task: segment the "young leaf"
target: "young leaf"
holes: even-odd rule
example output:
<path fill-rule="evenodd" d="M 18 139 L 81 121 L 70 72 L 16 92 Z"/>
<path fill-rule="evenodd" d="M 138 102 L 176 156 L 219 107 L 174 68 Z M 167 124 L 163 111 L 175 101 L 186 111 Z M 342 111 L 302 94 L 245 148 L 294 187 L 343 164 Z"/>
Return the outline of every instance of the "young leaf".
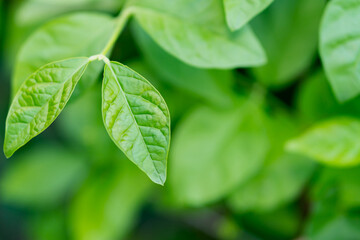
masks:
<path fill-rule="evenodd" d="M 230 193 L 230 191 L 247 180 L 254 175 L 261 166 L 266 154 L 268 145 L 265 130 L 263 126 L 263 115 L 261 111 L 253 102 L 243 100 L 238 102 L 234 108 L 226 111 L 220 111 L 204 106 L 197 108 L 178 126 L 178 130 L 174 136 L 173 148 L 171 152 L 171 163 L 169 171 L 169 182 L 175 202 L 181 205 L 200 206 L 216 201 Z"/>
<path fill-rule="evenodd" d="M 227 23 L 230 29 L 234 31 L 239 29 L 247 23 L 254 17 L 266 8 L 269 4 L 273 2 L 273 0 L 223 0 L 226 16 Z"/>
<path fill-rule="evenodd" d="M 32 74 L 22 85 L 14 98 L 9 111 L 6 122 L 6 129 L 4 145 L 5 156 L 9 157 L 18 149 L 47 128 L 56 118 L 65 106 L 72 94 L 76 85 L 83 74 L 89 62 L 88 58 L 73 58 L 48 64 L 42 67 Z"/>
<path fill-rule="evenodd" d="M 325 0 L 277 0 L 251 22 L 252 27 L 266 50 L 269 62 L 265 65 L 254 69 L 257 78 L 262 82 L 270 86 L 276 87 L 280 87 L 290 82 L 303 71 L 309 67 L 316 54 L 316 49 L 318 38 L 318 33 L 321 17 L 325 4 Z"/>
<path fill-rule="evenodd" d="M 109 62 L 105 67 L 103 86 L 103 102 L 102 106 L 103 120 L 108 133 L 114 142 L 125 154 L 125 155 L 150 177 L 150 179 L 156 183 L 163 185 L 166 179 L 166 172 L 167 158 L 170 140 L 170 115 L 166 104 L 159 92 L 144 78 L 129 68 L 116 62 Z"/>
<path fill-rule="evenodd" d="M 132 0 L 128 6 L 134 10 L 135 17 L 142 27 L 160 46 L 173 55 L 186 63 L 197 67 L 208 68 L 228 68 L 252 66 L 258 66 L 266 63 L 266 58 L 263 50 L 252 30 L 248 27 L 243 27 L 241 30 L 231 33 L 226 24 L 221 1 L 217 0 L 199 0 L 195 1 L 191 0 Z"/>
<path fill-rule="evenodd" d="M 299 137 L 288 142 L 287 149 L 292 152 L 303 154 L 325 164 L 339 167 L 352 166 L 356 165 L 360 163 L 360 144 L 359 140 L 360 130 L 360 120 L 349 118 L 337 118 L 320 123 L 316 125 Z"/>
<path fill-rule="evenodd" d="M 85 56 L 89 57 L 96 54 L 99 54 L 108 42 L 112 35 L 115 27 L 115 23 L 114 18 L 104 14 L 92 13 L 76 13 L 64 16 L 51 21 L 41 27 L 33 34 L 29 38 L 22 47 L 17 57 L 12 83 L 12 94 L 15 95 L 23 81 L 40 67 L 51 62 L 74 57 Z M 100 62 L 93 62 L 89 67 L 87 71 L 84 75 L 84 80 L 79 85 L 79 90 L 87 88 L 98 76 L 102 70 L 102 66 Z"/>
<path fill-rule="evenodd" d="M 354 97 L 360 93 L 359 57 L 358 53 L 360 49 L 360 2 L 357 0 L 331 0 L 328 4 L 322 20 L 320 35 L 320 52 L 322 61 L 326 72 L 336 96 L 340 101 L 344 101 Z"/>
<path fill-rule="evenodd" d="M 86 170 L 86 166 L 83 158 L 67 150 L 54 145 L 46 144 L 37 146 L 29 153 L 23 153 L 16 157 L 1 177 L 0 186 L 0 195 L 3 202 L 16 205 L 23 207 L 32 207 L 41 208 L 52 207 L 60 203 L 66 195 L 77 187 L 79 182 L 83 179 Z"/>

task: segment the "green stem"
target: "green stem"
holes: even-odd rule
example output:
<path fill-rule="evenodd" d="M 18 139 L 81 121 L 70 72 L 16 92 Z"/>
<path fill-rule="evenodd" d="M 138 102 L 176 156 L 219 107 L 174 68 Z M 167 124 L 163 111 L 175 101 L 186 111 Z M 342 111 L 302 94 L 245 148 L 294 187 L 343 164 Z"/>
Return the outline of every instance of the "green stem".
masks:
<path fill-rule="evenodd" d="M 117 39 L 121 33 L 125 26 L 129 18 L 133 12 L 133 9 L 131 8 L 125 8 L 125 10 L 121 11 L 117 18 L 116 19 L 116 25 L 115 30 L 109 41 L 102 51 L 101 54 L 106 56 L 110 50 L 111 50 Z"/>

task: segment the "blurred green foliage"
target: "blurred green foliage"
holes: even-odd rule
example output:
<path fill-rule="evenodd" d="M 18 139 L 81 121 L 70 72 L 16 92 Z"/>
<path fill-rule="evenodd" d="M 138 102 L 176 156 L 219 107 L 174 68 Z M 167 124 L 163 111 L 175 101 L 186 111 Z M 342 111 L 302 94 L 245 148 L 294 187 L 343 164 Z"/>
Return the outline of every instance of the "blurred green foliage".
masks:
<path fill-rule="evenodd" d="M 115 145 L 107 135 L 101 114 L 101 62 L 92 63 L 69 103 L 54 124 L 8 160 L 0 153 L 0 240 L 32 240 L 203 239 L 276 239 L 353 240 L 360 239 L 360 144 L 360 113 L 358 53 L 360 49 L 359 32 L 360 4 L 358 0 L 276 0 L 272 1 L 228 0 L 65 0 L 15 0 L 0 2 L 0 123 L 4 126 L 9 103 L 21 83 L 33 72 L 46 63 L 65 58 L 98 54 L 111 37 L 116 24 L 114 18 L 127 4 L 139 9 L 112 48 L 111 59 L 122 62 L 148 79 L 164 97 L 171 114 L 172 139 L 168 163 L 168 179 L 164 187 L 153 184 Z M 0 127 L 0 144 L 4 139 L 4 127 Z"/>

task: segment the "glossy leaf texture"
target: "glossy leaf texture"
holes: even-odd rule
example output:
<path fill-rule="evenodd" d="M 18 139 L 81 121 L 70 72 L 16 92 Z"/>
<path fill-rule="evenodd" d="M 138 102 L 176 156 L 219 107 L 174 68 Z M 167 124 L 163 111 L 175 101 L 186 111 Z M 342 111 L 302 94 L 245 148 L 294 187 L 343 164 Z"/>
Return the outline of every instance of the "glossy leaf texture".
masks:
<path fill-rule="evenodd" d="M 48 64 L 40 68 L 27 79 L 21 86 L 14 98 L 9 110 L 6 122 L 6 129 L 4 145 L 5 156 L 9 157 L 18 149 L 43 131 L 53 122 L 63 109 L 70 98 L 79 80 L 83 74 L 89 62 L 88 58 L 73 58 Z"/>
<path fill-rule="evenodd" d="M 174 201 L 180 205 L 199 206 L 214 202 L 224 197 L 255 174 L 259 169 L 265 157 L 268 145 L 265 131 L 262 120 L 262 113 L 258 106 L 249 100 L 241 99 L 232 110 L 221 111 L 205 106 L 201 106 L 193 110 L 178 126 L 177 131 L 174 135 L 173 143 L 170 157 L 171 163 L 169 170 L 169 183 Z"/>
<path fill-rule="evenodd" d="M 159 75 L 161 80 L 196 96 L 213 105 L 224 107 L 232 104 L 232 92 L 230 91 L 231 85 L 234 81 L 233 73 L 229 70 L 216 70 L 198 69 L 182 62 L 165 51 L 153 41 L 150 37 L 135 21 L 132 28 L 137 42 L 148 64 Z"/>
<path fill-rule="evenodd" d="M 251 22 L 254 31 L 261 41 L 268 57 L 268 63 L 261 67 L 253 69 L 254 73 L 258 80 L 272 87 L 281 87 L 295 80 L 297 76 L 309 67 L 315 58 L 320 21 L 325 5 L 326 0 L 276 0 L 270 6 Z"/>
<path fill-rule="evenodd" d="M 23 81 L 40 67 L 51 62 L 74 57 L 88 57 L 100 53 L 108 42 L 112 35 L 115 27 L 115 22 L 113 18 L 105 14 L 93 13 L 75 13 L 58 18 L 47 23 L 41 27 L 30 36 L 19 51 L 16 61 L 12 81 L 12 94 L 15 95 Z M 101 72 L 102 68 L 102 63 L 98 62 L 93 62 L 84 76 L 84 80 L 79 85 L 79 91 L 86 89 L 90 85 L 91 85 Z"/>
<path fill-rule="evenodd" d="M 70 213 L 69 224 L 73 238 L 79 240 L 100 240 L 123 239 L 130 230 L 136 219 L 136 215 L 146 198 L 148 191 L 151 186 L 144 176 L 137 169 L 124 159 L 117 159 L 118 166 L 112 166 L 112 168 L 98 174 L 93 174 L 83 186 L 75 197 L 70 206 Z"/>
<path fill-rule="evenodd" d="M 325 70 L 336 96 L 340 101 L 344 101 L 354 97 L 360 93 L 359 57 L 358 53 L 360 49 L 360 2 L 356 0 L 333 0 L 328 4 L 322 20 L 320 35 L 320 51 L 321 57 Z"/>
<path fill-rule="evenodd" d="M 262 168 L 255 176 L 236 189 L 230 197 L 228 201 L 229 206 L 236 212 L 241 213 L 251 212 L 260 213 L 272 211 L 284 206 L 295 199 L 300 193 L 311 174 L 313 169 L 314 163 L 310 160 L 303 156 L 284 152 L 284 145 L 287 140 L 295 135 L 298 131 L 297 127 L 294 123 L 292 118 L 286 114 L 280 111 L 274 114 L 270 115 L 266 118 L 265 124 L 267 131 L 267 135 L 270 146 L 269 150 Z"/>
<path fill-rule="evenodd" d="M 109 62 L 105 67 L 103 86 L 103 102 L 102 106 L 103 120 L 108 133 L 116 145 L 124 152 L 126 156 L 148 175 L 150 179 L 156 183 L 163 185 L 166 179 L 166 173 L 167 159 L 170 141 L 170 115 L 166 104 L 159 92 L 144 78 L 129 68 L 116 62 Z"/>
<path fill-rule="evenodd" d="M 271 4 L 274 0 L 223 0 L 226 16 L 227 23 L 230 29 L 234 31 L 239 29 L 250 21 L 254 17 L 262 11 Z"/>
<path fill-rule="evenodd" d="M 225 18 L 221 1 L 217 0 L 174 0 L 170 1 L 166 0 L 132 0 L 128 7 L 132 8 L 136 19 L 141 26 L 162 48 L 182 61 L 196 67 L 205 68 L 218 68 L 222 69 L 239 67 L 258 66 L 266 63 L 266 57 L 262 48 L 256 37 L 248 26 L 244 27 L 240 30 L 235 32 L 231 32 L 226 25 Z"/>
<path fill-rule="evenodd" d="M 0 185 L 0 197 L 3 202 L 26 208 L 51 208 L 60 204 L 64 200 L 66 196 L 73 192 L 79 185 L 80 181 L 85 177 L 86 167 L 83 157 L 56 145 L 48 144 L 35 146 L 31 152 L 27 153 L 23 153 L 15 157 L 6 172 L 1 176 Z"/>
<path fill-rule="evenodd" d="M 360 162 L 360 144 L 358 140 L 358 137 L 360 133 L 360 121 L 353 118 L 337 118 L 325 121 L 317 124 L 298 137 L 288 142 L 287 147 L 289 151 L 294 152 L 308 156 L 324 164 L 334 166 L 344 167 L 358 165 Z"/>

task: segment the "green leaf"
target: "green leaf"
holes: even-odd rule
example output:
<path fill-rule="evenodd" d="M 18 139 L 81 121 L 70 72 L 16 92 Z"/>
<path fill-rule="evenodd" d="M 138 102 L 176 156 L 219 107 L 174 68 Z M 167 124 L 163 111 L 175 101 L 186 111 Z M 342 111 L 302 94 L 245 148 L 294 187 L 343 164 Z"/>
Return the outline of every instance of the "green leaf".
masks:
<path fill-rule="evenodd" d="M 223 0 L 226 16 L 227 23 L 229 27 L 232 31 L 239 29 L 247 23 L 254 17 L 262 11 L 271 4 L 274 0 Z"/>
<path fill-rule="evenodd" d="M 226 106 L 231 105 L 232 101 L 231 83 L 233 83 L 233 73 L 229 70 L 211 70 L 199 69 L 186 64 L 161 49 L 138 24 L 133 24 L 132 29 L 135 35 L 136 40 L 140 47 L 149 65 L 161 76 L 161 80 L 195 95 L 216 106 Z"/>
<path fill-rule="evenodd" d="M 3 202 L 24 207 L 39 207 L 37 208 L 52 207 L 61 202 L 67 194 L 73 191 L 84 177 L 86 168 L 85 163 L 82 158 L 75 154 L 55 145 L 44 144 L 34 148 L 30 153 L 22 153 L 14 159 L 1 178 L 0 185 L 0 195 Z"/>
<path fill-rule="evenodd" d="M 288 142 L 287 147 L 289 151 L 306 155 L 324 164 L 333 166 L 342 167 L 358 165 L 360 162 L 360 143 L 358 140 L 360 133 L 360 120 L 349 118 L 337 118 L 330 120 L 315 125 L 300 136 Z"/>
<path fill-rule="evenodd" d="M 115 27 L 115 23 L 114 18 L 104 14 L 92 13 L 75 13 L 58 18 L 49 22 L 40 28 L 33 34 L 28 39 L 22 47 L 17 57 L 12 82 L 12 92 L 14 96 L 20 87 L 23 81 L 27 78 L 40 67 L 51 62 L 74 57 L 92 56 L 101 52 L 110 39 Z M 102 62 L 93 62 L 84 76 L 84 80 L 79 85 L 79 91 L 86 89 L 99 75 L 102 69 Z"/>
<path fill-rule="evenodd" d="M 321 17 L 325 4 L 326 0 L 276 0 L 273 4 L 251 22 L 254 30 L 263 45 L 268 57 L 268 63 L 261 67 L 253 69 L 256 76 L 259 80 L 267 85 L 275 87 L 279 87 L 289 83 L 310 66 L 315 57 L 318 38 L 318 33 Z"/>
<path fill-rule="evenodd" d="M 258 66 L 266 63 L 266 58 L 262 48 L 253 32 L 249 27 L 245 27 L 238 31 L 232 33 L 228 28 L 225 21 L 222 4 L 220 0 L 174 0 L 170 1 L 166 0 L 131 0 L 129 7 L 134 9 L 134 14 L 136 19 L 142 27 L 154 40 L 158 44 L 168 52 L 184 62 L 197 67 L 208 68 L 229 68 L 253 66 Z"/>
<path fill-rule="evenodd" d="M 333 209 L 349 210 L 360 207 L 360 181 L 359 177 L 360 171 L 360 167 L 347 168 L 347 169 L 332 168 L 326 167 L 320 172 L 319 176 L 313 184 L 312 186 L 311 197 L 312 201 L 318 203 L 328 203 L 329 201 Z"/>
<path fill-rule="evenodd" d="M 236 187 L 247 180 L 254 175 L 261 166 L 266 154 L 268 144 L 264 127 L 263 126 L 263 116 L 261 110 L 252 102 L 243 100 L 238 102 L 234 108 L 224 111 L 220 111 L 204 106 L 194 109 L 190 115 L 178 126 L 174 136 L 173 144 L 173 148 L 171 152 L 171 164 L 169 170 L 169 182 L 174 199 L 174 201 L 182 205 L 200 206 L 218 200 L 228 194 Z"/>
<path fill-rule="evenodd" d="M 320 52 L 322 61 L 328 77 L 336 96 L 340 101 L 344 101 L 354 97 L 360 93 L 359 57 L 358 52 L 360 48 L 360 2 L 356 0 L 332 0 L 327 7 L 322 20 L 320 35 Z"/>
<path fill-rule="evenodd" d="M 27 79 L 21 86 L 14 98 L 9 111 L 6 122 L 6 129 L 4 145 L 4 153 L 9 158 L 14 152 L 43 131 L 53 122 L 63 109 L 70 98 L 74 90 L 76 85 L 83 74 L 89 62 L 89 58 L 73 58 L 48 64 L 40 68 Z"/>
<path fill-rule="evenodd" d="M 352 117 L 360 117 L 360 97 L 355 98 L 344 103 L 339 103 L 336 99 L 331 89 L 327 79 L 323 71 L 319 70 L 309 77 L 307 80 L 303 82 L 299 89 L 299 93 L 297 99 L 297 108 L 300 115 L 304 120 L 310 123 L 315 122 L 319 120 L 324 120 L 328 118 L 338 116 L 338 115 Z"/>
<path fill-rule="evenodd" d="M 230 206 L 235 210 L 241 212 L 245 212 L 249 211 L 254 212 L 263 212 L 276 209 L 276 208 L 294 200 L 298 196 L 309 177 L 313 169 L 314 164 L 305 157 L 292 154 L 285 154 L 282 157 L 278 158 L 272 163 L 267 166 L 255 177 L 241 186 L 231 197 L 229 200 Z"/>
<path fill-rule="evenodd" d="M 149 183 L 139 171 L 128 163 L 124 159 L 120 159 L 121 165 L 113 167 L 100 174 L 94 175 L 85 184 L 76 196 L 70 207 L 70 228 L 73 239 L 82 240 L 100 240 L 123 239 L 131 228 L 141 204 L 146 198 L 150 186 Z"/>
<path fill-rule="evenodd" d="M 126 156 L 148 175 L 151 180 L 162 185 L 166 179 L 166 169 L 168 152 L 170 141 L 170 115 L 166 104 L 159 92 L 144 78 L 129 68 L 116 62 L 111 62 L 105 65 L 103 88 L 103 102 L 102 106 L 103 120 L 108 133 L 116 145 L 124 152 Z"/>
<path fill-rule="evenodd" d="M 251 179 L 240 186 L 230 197 L 228 202 L 230 206 L 234 211 L 243 213 L 246 212 L 259 213 L 272 211 L 294 200 L 300 193 L 304 185 L 312 172 L 314 164 L 305 157 L 284 152 L 284 145 L 289 138 L 293 137 L 298 131 L 297 127 L 292 118 L 283 112 L 280 111 L 268 116 L 265 125 L 267 130 L 268 140 L 271 146 L 267 154 L 265 162 L 258 174 Z"/>

